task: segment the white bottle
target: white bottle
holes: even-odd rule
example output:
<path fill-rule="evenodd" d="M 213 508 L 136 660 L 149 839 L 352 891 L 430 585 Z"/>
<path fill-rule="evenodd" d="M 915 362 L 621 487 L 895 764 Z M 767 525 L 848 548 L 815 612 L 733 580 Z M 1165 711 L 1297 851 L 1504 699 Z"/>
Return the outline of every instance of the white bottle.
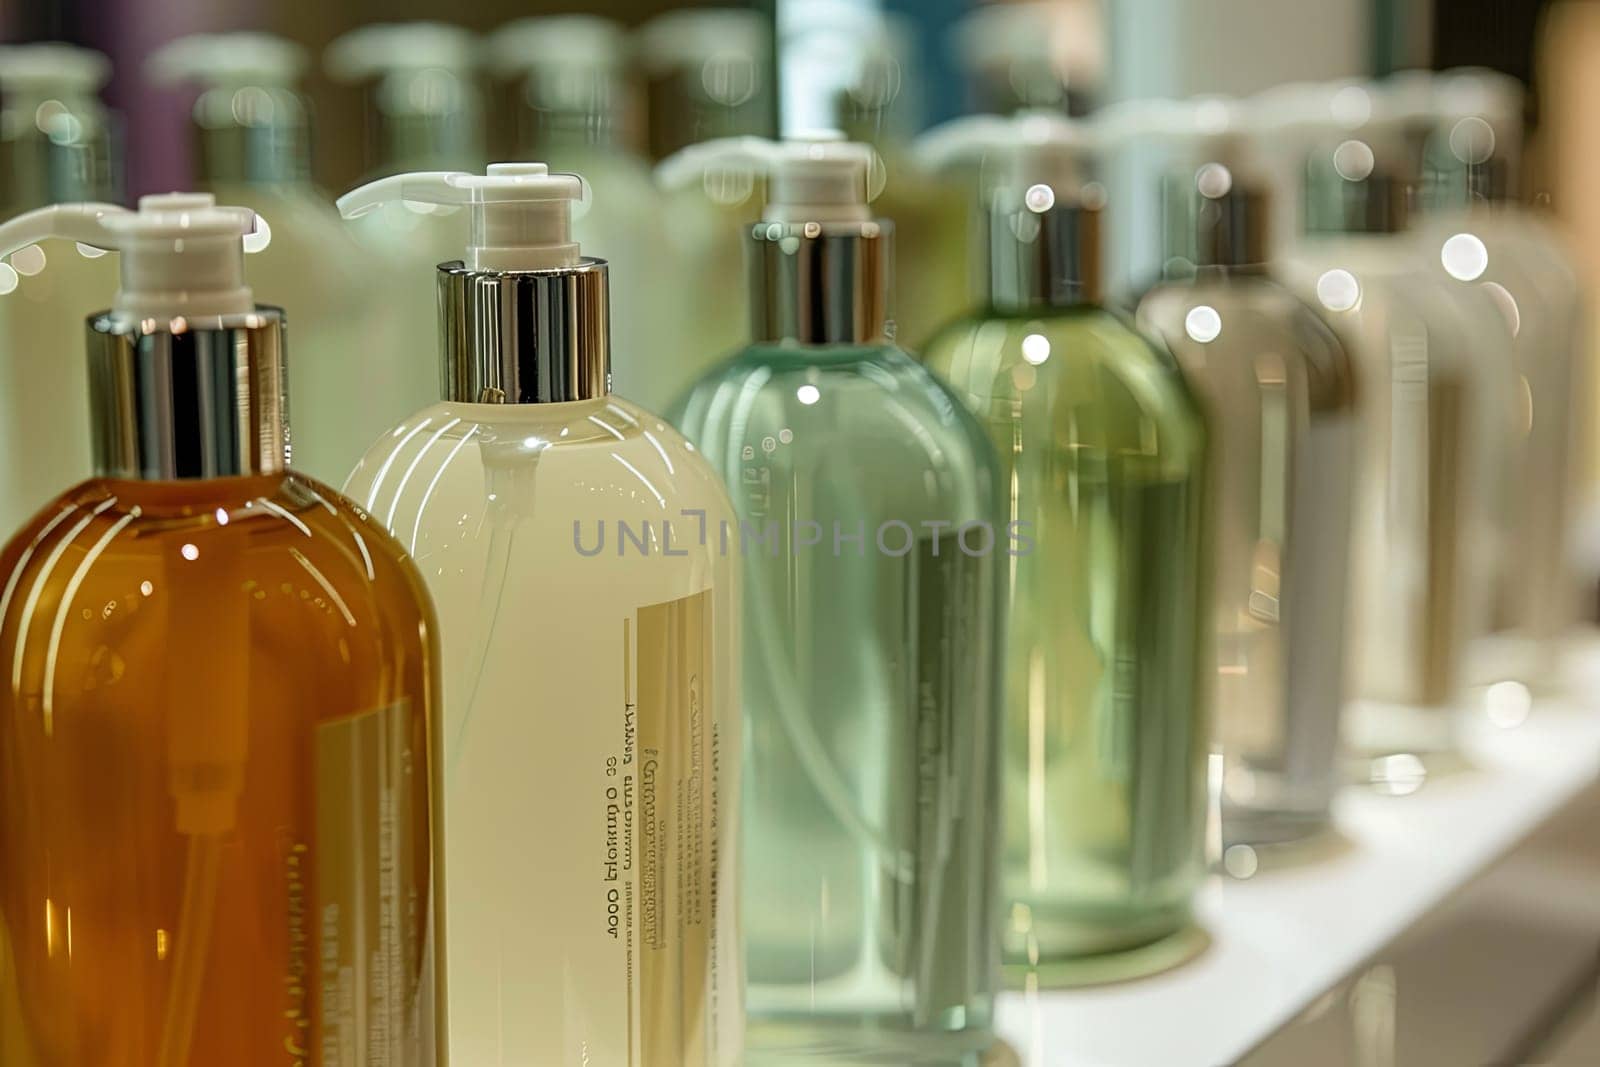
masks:
<path fill-rule="evenodd" d="M 1582 292 L 1570 253 L 1553 225 L 1515 201 L 1524 93 L 1516 78 L 1487 71 L 1461 71 L 1408 81 L 1423 96 L 1426 163 L 1425 212 L 1417 231 L 1426 256 L 1457 285 L 1490 294 L 1510 322 L 1516 339 L 1511 353 L 1516 382 L 1517 433 L 1512 460 L 1516 474 L 1491 636 L 1474 648 L 1472 681 L 1496 687 L 1488 696 L 1507 714 L 1519 714 L 1529 689 L 1549 689 L 1557 680 L 1558 639 L 1578 618 L 1578 587 L 1569 559 L 1573 496 L 1574 398 L 1586 342 Z"/>
<path fill-rule="evenodd" d="M 146 68 L 158 84 L 194 83 L 202 87 L 192 110 L 195 155 L 200 184 L 223 202 L 246 206 L 271 223 L 271 245 L 251 260 L 251 283 L 293 310 L 295 361 L 291 381 L 292 449 L 296 468 L 336 485 L 381 432 L 430 396 L 407 388 L 407 378 L 392 373 L 392 353 L 402 337 L 389 290 L 369 268 L 369 257 L 342 225 L 330 199 L 311 184 L 308 107 L 296 87 L 307 63 L 303 48 L 284 39 L 258 33 L 196 34 L 169 43 L 151 55 Z"/>
<path fill-rule="evenodd" d="M 398 425 L 355 469 L 345 490 L 402 540 L 427 580 L 439 614 L 444 662 L 447 867 L 451 1054 L 456 1062 L 559 1065 L 650 1063 L 719 1067 L 741 1063 L 741 971 L 736 898 L 739 733 L 736 658 L 736 562 L 718 544 L 732 511 L 717 474 L 663 419 L 609 394 L 607 266 L 580 254 L 568 217 L 582 180 L 530 163 L 491 165 L 487 176 L 435 173 L 397 176 L 358 189 L 339 202 L 348 217 L 392 203 L 470 205 L 472 238 L 464 259 L 437 268 L 446 399 Z"/>
<path fill-rule="evenodd" d="M 1455 283 L 1430 267 L 1405 229 L 1417 176 L 1401 123 L 1378 110 L 1364 88 L 1331 86 L 1304 99 L 1310 106 L 1259 115 L 1259 137 L 1305 139 L 1314 146 L 1306 157 L 1303 235 L 1284 265 L 1285 280 L 1332 325 L 1356 363 L 1363 458 L 1357 481 L 1352 562 L 1355 576 L 1350 624 L 1354 704 L 1345 718 L 1345 736 L 1357 752 L 1374 757 L 1439 752 L 1454 746 L 1452 704 L 1463 693 L 1467 644 L 1489 629 L 1493 575 L 1509 482 L 1514 384 L 1509 364 L 1512 339 L 1504 317 L 1487 295 Z"/>
<path fill-rule="evenodd" d="M 13 530 L 59 492 L 87 478 L 92 472 L 89 411 L 83 400 L 88 387 L 86 361 L 60 358 L 58 354 L 81 349 L 84 320 L 104 306 L 104 294 L 117 288 L 117 265 L 97 249 L 59 242 L 25 248 L 0 265 L 0 528 Z M 0 208 L 5 216 L 65 201 L 113 201 L 121 195 L 121 160 L 113 118 L 96 95 L 110 76 L 110 64 L 103 54 L 63 44 L 0 46 L 0 139 L 8 164 L 0 178 Z"/>
<path fill-rule="evenodd" d="M 666 410 L 686 385 L 673 360 L 663 352 L 662 338 L 682 336 L 693 328 L 682 287 L 662 285 L 660 279 L 681 277 L 686 265 L 669 242 L 670 227 L 647 161 L 635 150 L 640 98 L 630 80 L 626 31 L 616 22 L 588 14 L 521 18 L 498 29 L 489 40 L 491 64 L 499 76 L 517 79 L 515 157 L 546 159 L 551 167 L 583 174 L 604 210 L 586 212 L 574 219 L 574 237 L 582 246 L 607 250 L 612 299 L 632 312 L 613 323 L 613 391 L 652 410 Z"/>

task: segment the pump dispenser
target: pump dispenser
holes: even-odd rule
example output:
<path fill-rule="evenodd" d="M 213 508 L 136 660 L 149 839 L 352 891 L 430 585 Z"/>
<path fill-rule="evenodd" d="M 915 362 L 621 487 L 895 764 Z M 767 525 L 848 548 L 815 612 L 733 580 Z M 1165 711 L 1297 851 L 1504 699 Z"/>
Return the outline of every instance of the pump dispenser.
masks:
<path fill-rule="evenodd" d="M 1362 388 L 1358 396 L 1363 456 L 1356 489 L 1353 598 L 1350 631 L 1355 704 L 1346 709 L 1344 732 L 1355 753 L 1375 758 L 1370 771 L 1381 778 L 1393 764 L 1381 757 L 1437 754 L 1454 746 L 1452 703 L 1463 692 L 1465 643 L 1487 630 L 1499 535 L 1496 518 L 1505 509 L 1515 392 L 1510 372 L 1511 339 L 1504 316 L 1484 291 L 1466 289 L 1432 271 L 1405 230 L 1421 175 L 1406 121 L 1362 86 L 1338 85 L 1303 92 L 1295 105 L 1258 104 L 1255 136 L 1268 140 L 1287 139 L 1309 145 L 1305 160 L 1305 234 L 1282 268 L 1285 281 L 1330 323 L 1353 359 Z"/>
<path fill-rule="evenodd" d="M 1225 843 L 1267 844 L 1305 837 L 1325 826 L 1340 777 L 1337 756 L 1345 671 L 1344 641 L 1356 451 L 1358 385 L 1352 363 L 1329 326 L 1278 281 L 1268 250 L 1273 247 L 1270 173 L 1249 137 L 1248 114 L 1231 99 L 1207 98 L 1119 105 L 1100 118 L 1105 138 L 1138 145 L 1148 140 L 1170 147 L 1172 159 L 1160 182 L 1166 275 L 1137 304 L 1139 325 L 1165 342 L 1212 417 L 1211 473 L 1216 542 L 1212 608 L 1215 645 L 1209 680 L 1224 760 L 1222 830 Z"/>
<path fill-rule="evenodd" d="M 360 1061 L 433 1066 L 439 1015 L 434 994 L 436 739 L 433 620 L 419 579 L 397 544 L 338 494 L 287 469 L 282 313 L 256 304 L 244 280 L 244 256 L 261 229 L 252 210 L 218 206 L 206 193 L 143 197 L 136 212 L 98 203 L 45 207 L 0 226 L 0 255 L 51 236 L 119 252 L 122 283 L 109 309 L 88 321 L 91 408 L 96 475 L 46 506 L 0 552 L 0 675 L 0 762 L 33 771 L 0 779 L 0 929 L 16 995 L 0 1002 L 6 1055 L 23 1063 L 255 1063 L 286 1050 L 338 1049 Z M 319 970 L 345 975 L 337 997 L 322 997 L 307 976 Z"/>
<path fill-rule="evenodd" d="M 1571 252 L 1556 227 L 1540 213 L 1522 206 L 1516 198 L 1525 91 L 1514 77 L 1487 71 L 1467 70 L 1435 75 L 1413 74 L 1405 84 L 1416 103 L 1427 170 L 1417 235 L 1429 264 L 1461 289 L 1489 293 L 1515 324 L 1511 356 L 1520 400 L 1510 462 L 1516 474 L 1508 514 L 1511 518 L 1488 639 L 1479 643 L 1470 656 L 1469 681 L 1492 687 L 1490 699 L 1517 699 L 1518 688 L 1549 692 L 1558 685 L 1560 638 L 1577 619 L 1577 582 L 1572 574 L 1568 531 L 1572 517 L 1574 428 L 1573 405 L 1585 349 L 1585 307 Z"/>
<path fill-rule="evenodd" d="M 449 912 L 451 1049 L 457 1063 L 563 1064 L 645 1062 L 724 1067 L 742 1063 L 741 963 L 737 933 L 737 797 L 740 746 L 735 664 L 738 604 L 733 561 L 716 546 L 733 519 L 716 472 L 663 419 L 609 393 L 611 305 L 606 261 L 586 256 L 573 236 L 573 209 L 588 198 L 584 180 L 537 163 L 500 163 L 479 174 L 436 172 L 397 175 L 357 189 L 338 202 L 349 218 L 397 203 L 466 209 L 452 217 L 468 241 L 460 257 L 436 268 L 444 400 L 399 423 L 354 469 L 346 490 L 402 539 L 429 581 L 442 624 L 445 685 L 448 876 L 470 888 Z"/>
<path fill-rule="evenodd" d="M 341 226 L 330 199 L 310 182 L 310 130 L 306 102 L 296 88 L 307 61 L 303 49 L 287 40 L 260 33 L 196 34 L 171 42 L 151 55 L 146 68 L 156 83 L 199 86 L 192 113 L 195 152 L 201 185 L 223 200 L 247 206 L 272 222 L 271 245 L 251 261 L 254 284 L 296 310 L 296 372 L 292 382 L 296 467 L 320 479 L 337 482 L 384 428 L 429 396 L 391 372 L 389 355 L 400 342 L 400 329 L 381 275 L 373 275 L 365 252 Z"/>
<path fill-rule="evenodd" d="M 929 346 L 926 362 L 979 417 L 1002 458 L 1002 481 L 1011 487 L 1009 519 L 1035 532 L 1031 551 L 1011 561 L 1006 673 L 1004 892 L 1003 958 L 1017 977 L 1035 972 L 1042 983 L 1070 983 L 1162 965 L 1189 948 L 1183 936 L 1203 870 L 1208 724 L 1206 489 L 1207 433 L 1195 400 L 1169 357 L 1102 302 L 1100 228 L 1107 195 L 1095 178 L 1096 131 L 1076 121 L 1037 111 L 1008 118 L 960 119 L 926 134 L 919 147 L 932 166 L 977 165 L 989 238 L 988 291 L 981 309 L 946 326 Z M 1104 954 L 1154 945 L 1154 950 L 1106 960 Z"/>
<path fill-rule="evenodd" d="M 115 261 L 101 258 L 98 249 L 53 244 L 25 248 L 0 267 L 0 530 L 12 530 L 59 491 L 90 474 L 87 412 L 82 398 L 87 385 L 83 360 L 53 358 L 56 353 L 79 350 L 83 321 L 116 283 Z M 97 95 L 110 75 L 110 63 L 103 54 L 64 44 L 0 45 L 0 218 L 61 201 L 117 201 L 122 194 L 121 128 L 115 115 L 106 109 Z"/>
<path fill-rule="evenodd" d="M 663 181 L 691 180 L 722 167 L 765 178 L 768 200 L 762 221 L 746 227 L 753 341 L 706 375 L 687 393 L 678 423 L 721 473 L 734 494 L 746 603 L 745 931 L 752 1063 L 817 1059 L 905 1063 L 967 1063 L 992 1041 L 995 778 L 999 720 L 996 666 L 1000 560 L 1007 547 L 995 458 L 977 426 L 929 372 L 890 341 L 891 223 L 873 218 L 868 202 L 882 182 L 872 149 L 825 134 L 778 143 L 746 138 L 700 145 L 661 165 Z"/>

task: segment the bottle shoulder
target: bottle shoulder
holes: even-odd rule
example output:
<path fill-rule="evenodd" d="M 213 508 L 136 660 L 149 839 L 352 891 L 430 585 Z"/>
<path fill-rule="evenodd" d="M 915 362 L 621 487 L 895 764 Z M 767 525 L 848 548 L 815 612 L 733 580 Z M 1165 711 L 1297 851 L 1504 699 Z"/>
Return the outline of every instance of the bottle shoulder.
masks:
<path fill-rule="evenodd" d="M 944 331 L 928 349 L 927 362 L 970 406 L 982 410 L 997 402 L 1011 403 L 1027 396 L 1050 399 L 1052 408 L 1097 405 L 1143 418 L 1188 420 L 1194 416 L 1194 401 L 1171 353 L 1159 340 L 1142 331 L 1124 314 L 1105 307 L 1086 307 L 1046 316 L 975 316 Z"/>
<path fill-rule="evenodd" d="M 343 487 L 350 498 L 409 545 L 408 533 L 425 524 L 483 513 L 488 506 L 511 507 L 557 522 L 572 518 L 568 512 L 585 507 L 659 509 L 667 506 L 693 508 L 720 515 L 732 514 L 719 475 L 698 449 L 665 419 L 624 399 L 611 396 L 596 400 L 558 404 L 501 405 L 442 403 L 417 413 L 384 435 L 358 463 Z M 535 504 L 559 502 L 554 511 L 540 511 Z"/>
<path fill-rule="evenodd" d="M 742 434 L 780 430 L 794 424 L 825 425 L 836 440 L 879 439 L 887 433 L 905 436 L 911 430 L 967 432 L 969 418 L 949 385 L 924 363 L 897 346 L 815 346 L 751 345 L 702 378 L 679 405 L 676 420 L 692 441 L 703 442 L 717 430 Z"/>
<path fill-rule="evenodd" d="M 1201 383 L 1201 393 L 1240 377 L 1253 394 L 1255 380 L 1264 374 L 1287 382 L 1304 381 L 1314 409 L 1343 408 L 1353 404 L 1355 371 L 1351 357 L 1330 324 L 1290 288 L 1264 275 L 1236 279 L 1163 283 L 1150 290 L 1140 302 L 1136 317 L 1143 327 L 1166 344 L 1191 382 Z"/>
<path fill-rule="evenodd" d="M 8 574 L 59 551 L 81 550 L 101 539 L 107 544 L 93 556 L 147 553 L 188 558 L 199 553 L 199 539 L 209 540 L 223 550 L 256 553 L 280 549 L 293 557 L 354 555 L 336 576 L 343 577 L 346 570 L 368 574 L 370 579 L 404 574 L 409 568 L 402 549 L 359 507 L 331 488 L 294 472 L 278 476 L 218 479 L 189 482 L 147 482 L 92 478 L 56 498 L 14 534 L 0 555 L 0 568 Z"/>

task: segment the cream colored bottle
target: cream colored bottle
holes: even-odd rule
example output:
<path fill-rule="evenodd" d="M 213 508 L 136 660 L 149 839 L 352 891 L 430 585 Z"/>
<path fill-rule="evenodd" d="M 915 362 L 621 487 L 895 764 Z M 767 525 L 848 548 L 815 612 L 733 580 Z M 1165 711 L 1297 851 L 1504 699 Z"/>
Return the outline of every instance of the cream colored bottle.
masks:
<path fill-rule="evenodd" d="M 439 614 L 445 670 L 445 810 L 451 845 L 447 860 L 451 1054 L 456 1063 L 591 1067 L 728 1067 L 742 1062 L 741 958 L 737 935 L 737 809 L 740 738 L 736 667 L 736 562 L 723 547 L 738 531 L 718 475 L 662 418 L 610 394 L 607 265 L 579 255 L 568 216 L 582 181 L 535 164 L 496 164 L 487 175 L 403 175 L 356 190 L 339 202 L 348 217 L 393 201 L 471 206 L 473 242 L 465 257 L 436 269 L 442 320 L 445 398 L 396 426 L 353 471 L 345 490 L 399 538 L 426 577 Z"/>
<path fill-rule="evenodd" d="M 0 265 L 0 528 L 13 529 L 61 491 L 92 474 L 86 362 L 57 355 L 81 349 L 84 322 L 117 284 L 117 264 L 90 247 L 57 241 L 22 249 Z M 119 200 L 122 178 L 115 117 L 104 108 L 97 95 L 111 73 L 108 60 L 99 53 L 62 44 L 0 46 L 0 146 L 8 165 L 0 171 L 0 214 L 8 216 L 54 203 L 85 200 Z"/>
<path fill-rule="evenodd" d="M 1357 118 L 1310 137 L 1303 238 L 1284 266 L 1284 279 L 1333 326 L 1355 363 L 1363 450 L 1357 482 L 1352 553 L 1354 576 L 1350 633 L 1353 703 L 1343 720 L 1346 739 L 1358 753 L 1375 757 L 1434 753 L 1454 747 L 1455 704 L 1465 691 L 1468 643 L 1488 631 L 1512 473 L 1515 391 L 1510 355 L 1513 342 L 1505 318 L 1486 294 L 1460 285 L 1433 270 L 1405 229 L 1418 175 L 1394 117 L 1363 103 Z M 1271 114 L 1258 116 L 1262 135 L 1282 136 Z M 1340 107 L 1354 113 L 1360 100 L 1351 96 Z"/>
<path fill-rule="evenodd" d="M 151 55 L 147 68 L 155 82 L 198 84 L 201 88 L 191 113 L 196 168 L 200 184 L 223 201 L 248 207 L 269 222 L 271 240 L 251 261 L 251 282 L 294 311 L 295 361 L 290 390 L 295 467 L 323 481 L 337 484 L 376 438 L 426 396 L 407 377 L 390 373 L 391 354 L 404 338 L 389 288 L 368 267 L 368 256 L 341 223 L 330 199 L 310 182 L 310 130 L 306 102 L 296 89 L 306 61 L 303 49 L 287 40 L 259 33 L 197 34 L 171 42 Z"/>

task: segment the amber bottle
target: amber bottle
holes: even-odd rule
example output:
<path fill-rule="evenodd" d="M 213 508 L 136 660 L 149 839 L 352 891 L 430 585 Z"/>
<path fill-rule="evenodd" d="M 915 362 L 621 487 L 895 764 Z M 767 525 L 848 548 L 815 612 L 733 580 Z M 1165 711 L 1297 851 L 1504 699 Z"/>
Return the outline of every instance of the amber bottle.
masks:
<path fill-rule="evenodd" d="M 436 980 L 435 633 L 426 594 L 397 542 L 334 491 L 285 469 L 283 324 L 277 311 L 197 308 L 166 318 L 122 307 L 129 254 L 118 309 L 90 321 L 90 375 L 98 477 L 66 492 L 25 526 L 0 552 L 0 1055 L 5 1067 L 252 1067 L 349 1064 L 432 1067 L 443 1062 Z M 147 200 L 127 229 L 156 244 L 136 221 L 164 208 Z M 186 206 L 187 218 L 219 210 Z"/>

